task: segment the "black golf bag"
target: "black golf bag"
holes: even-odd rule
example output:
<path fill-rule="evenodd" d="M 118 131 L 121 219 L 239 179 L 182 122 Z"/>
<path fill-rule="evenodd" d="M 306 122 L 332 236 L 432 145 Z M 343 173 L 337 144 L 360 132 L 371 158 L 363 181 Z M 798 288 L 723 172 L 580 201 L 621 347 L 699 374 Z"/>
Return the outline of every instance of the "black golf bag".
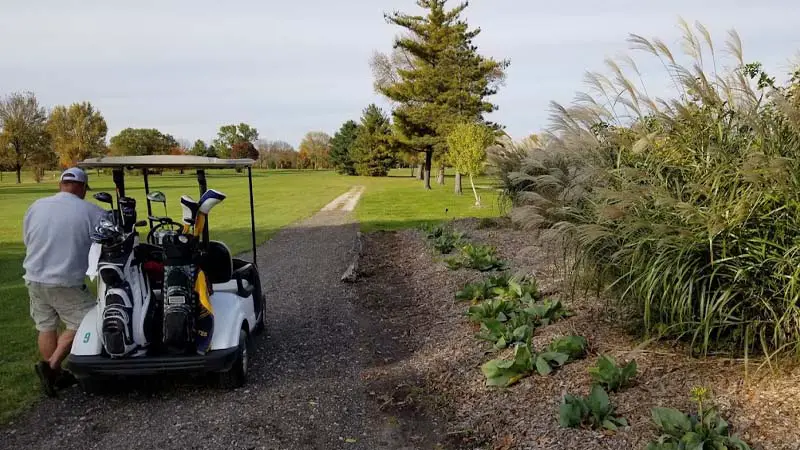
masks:
<path fill-rule="evenodd" d="M 195 262 L 197 246 L 195 238 L 191 235 L 175 233 L 165 236 L 163 244 L 166 259 L 164 269 L 164 288 L 162 341 L 170 351 L 185 352 L 193 350 L 196 328 L 196 312 L 199 299 L 195 289 L 197 267 Z"/>

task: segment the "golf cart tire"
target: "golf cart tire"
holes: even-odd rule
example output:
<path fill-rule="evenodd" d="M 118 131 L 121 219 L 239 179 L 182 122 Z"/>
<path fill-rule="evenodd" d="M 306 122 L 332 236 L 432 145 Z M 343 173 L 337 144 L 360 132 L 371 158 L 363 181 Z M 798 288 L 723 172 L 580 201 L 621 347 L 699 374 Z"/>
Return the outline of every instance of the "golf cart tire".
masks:
<path fill-rule="evenodd" d="M 246 384 L 249 367 L 249 355 L 250 339 L 247 332 L 243 327 L 240 332 L 236 359 L 230 369 L 226 371 L 217 373 L 217 383 L 220 388 L 228 390 L 239 388 Z"/>
<path fill-rule="evenodd" d="M 258 336 L 264 333 L 266 329 L 266 295 L 261 294 L 261 316 L 258 321 L 254 330 L 254 334 Z"/>

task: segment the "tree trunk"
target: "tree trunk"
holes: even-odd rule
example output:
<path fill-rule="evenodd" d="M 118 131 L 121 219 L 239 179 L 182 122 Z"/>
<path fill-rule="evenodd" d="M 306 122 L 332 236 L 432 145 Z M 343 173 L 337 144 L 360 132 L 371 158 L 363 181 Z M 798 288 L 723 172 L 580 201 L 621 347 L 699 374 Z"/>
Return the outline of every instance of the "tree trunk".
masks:
<path fill-rule="evenodd" d="M 480 198 L 477 193 L 473 180 L 472 174 L 470 174 L 469 177 L 470 182 L 476 201 L 475 206 L 479 206 L 481 205 L 480 200 Z"/>
<path fill-rule="evenodd" d="M 455 179 L 455 184 L 454 193 L 458 195 L 462 195 L 463 194 L 462 187 L 462 176 L 460 172 L 456 172 Z"/>
<path fill-rule="evenodd" d="M 443 163 L 439 168 L 439 172 L 437 178 L 437 182 L 440 186 L 445 184 L 445 167 Z"/>
<path fill-rule="evenodd" d="M 431 190 L 430 177 L 431 177 L 432 155 L 432 150 L 426 150 L 424 177 L 424 186 L 426 190 Z"/>
<path fill-rule="evenodd" d="M 21 171 L 22 167 L 21 166 L 17 164 L 15 168 L 16 174 L 16 182 L 17 184 L 21 184 Z"/>
<path fill-rule="evenodd" d="M 423 181 L 424 179 L 424 163 L 420 163 L 418 166 L 418 172 L 417 176 L 418 180 Z"/>
<path fill-rule="evenodd" d="M 415 175 L 415 168 L 412 164 L 411 169 L 411 177 L 413 178 Z"/>

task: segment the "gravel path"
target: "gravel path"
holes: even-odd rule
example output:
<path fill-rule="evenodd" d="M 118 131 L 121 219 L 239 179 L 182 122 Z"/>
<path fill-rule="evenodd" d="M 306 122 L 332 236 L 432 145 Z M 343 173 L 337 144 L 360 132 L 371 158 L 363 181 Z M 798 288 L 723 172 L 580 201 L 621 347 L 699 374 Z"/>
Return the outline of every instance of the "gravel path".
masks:
<path fill-rule="evenodd" d="M 41 400 L 34 409 L 0 430 L 0 448 L 71 449 L 340 449 L 390 449 L 403 448 L 386 428 L 360 378 L 362 362 L 369 360 L 368 349 L 363 345 L 365 329 L 371 328 L 351 302 L 353 289 L 338 279 L 351 261 L 358 226 L 347 211 L 321 212 L 299 225 L 283 230 L 259 250 L 259 263 L 268 304 L 268 334 L 257 339 L 248 386 L 236 391 L 228 392 L 206 387 L 203 383 L 158 379 L 124 381 L 125 392 L 103 397 L 85 396 L 74 387 L 57 398 Z"/>

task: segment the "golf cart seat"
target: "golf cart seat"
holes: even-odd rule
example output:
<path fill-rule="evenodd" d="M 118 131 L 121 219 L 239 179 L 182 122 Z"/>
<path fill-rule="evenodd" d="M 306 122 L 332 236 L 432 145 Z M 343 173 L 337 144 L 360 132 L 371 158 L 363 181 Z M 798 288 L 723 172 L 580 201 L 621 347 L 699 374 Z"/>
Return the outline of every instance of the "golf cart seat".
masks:
<path fill-rule="evenodd" d="M 230 251 L 224 243 L 216 241 L 209 241 L 206 255 L 202 264 L 202 268 L 212 286 L 214 291 L 219 292 L 227 292 L 236 294 L 240 297 L 245 298 L 249 297 L 252 293 L 254 288 L 252 280 L 257 278 L 253 278 L 253 273 L 256 269 L 251 263 L 241 260 L 232 258 Z"/>

